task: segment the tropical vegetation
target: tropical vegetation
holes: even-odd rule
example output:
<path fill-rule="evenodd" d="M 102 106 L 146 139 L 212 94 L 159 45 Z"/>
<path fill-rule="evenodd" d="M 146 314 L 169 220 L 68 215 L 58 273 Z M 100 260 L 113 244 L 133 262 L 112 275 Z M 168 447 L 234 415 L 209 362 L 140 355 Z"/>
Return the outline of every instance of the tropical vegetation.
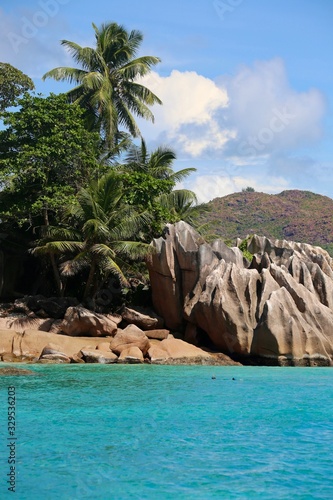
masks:
<path fill-rule="evenodd" d="M 208 203 L 210 210 L 203 218 L 206 223 L 207 220 L 218 237 L 228 238 L 234 243 L 237 238 L 243 240 L 249 234 L 263 234 L 272 240 L 283 239 L 307 243 L 325 248 L 333 257 L 333 220 L 332 216 L 333 202 L 331 198 L 307 191 L 297 190 L 288 190 L 277 194 L 273 194 L 245 191 L 228 195 L 220 198 L 216 198 Z"/>
<path fill-rule="evenodd" d="M 28 91 L 34 89 L 34 84 L 32 80 L 26 75 L 16 68 L 11 65 L 7 63 L 0 62 L 0 116 L 3 111 L 7 108 L 16 104 L 18 98 L 23 94 Z"/>
<path fill-rule="evenodd" d="M 0 63 L 0 83 L 5 82 L 0 91 L 0 113 L 4 126 L 0 133 L 0 246 L 8 262 L 15 248 L 15 260 L 7 268 L 14 266 L 10 280 L 17 284 L 17 276 L 32 276 L 34 287 L 24 282 L 22 290 L 62 295 L 72 293 L 84 300 L 91 300 L 112 276 L 123 286 L 129 287 L 128 276 L 141 276 L 143 259 L 152 251 L 151 238 L 160 236 L 166 223 L 182 220 L 195 224 L 206 207 L 198 204 L 194 192 L 178 187 L 180 183 L 196 169 L 191 168 L 175 171 L 173 165 L 177 154 L 165 145 L 149 151 L 136 122 L 137 118 L 154 119 L 150 107 L 162 101 L 139 81 L 161 60 L 153 56 L 137 56 L 143 37 L 142 33 L 136 30 L 129 31 L 115 23 L 107 23 L 98 28 L 94 24 L 95 48 L 85 47 L 63 39 L 62 44 L 69 50 L 78 66 L 73 68 L 63 67 L 51 70 L 43 76 L 74 83 L 75 87 L 64 94 L 44 96 L 33 94 L 33 83 L 29 77 L 5 63 Z"/>
<path fill-rule="evenodd" d="M 117 171 L 121 173 L 126 183 L 127 188 L 126 199 L 129 204 L 136 206 L 141 210 L 148 210 L 151 216 L 151 222 L 144 238 L 149 241 L 154 237 L 159 235 L 167 222 L 173 223 L 182 220 L 195 224 L 196 217 L 205 210 L 205 205 L 198 205 L 195 193 L 185 189 L 175 189 L 177 185 L 195 170 L 194 168 L 187 168 L 175 172 L 172 167 L 177 155 L 172 149 L 165 147 L 159 147 L 151 152 L 147 151 L 146 142 L 142 139 L 140 146 L 134 144 L 129 148 L 124 163 L 117 165 Z"/>
<path fill-rule="evenodd" d="M 67 208 L 64 219 L 64 225 L 44 227 L 44 237 L 40 240 L 38 246 L 31 251 L 39 256 L 45 254 L 58 257 L 60 273 L 54 268 L 54 277 L 60 294 L 64 293 L 65 282 L 63 278 L 75 275 L 83 271 L 88 270 L 83 297 L 87 298 L 90 294 L 96 293 L 100 285 L 107 280 L 110 274 L 116 275 L 124 285 L 127 281 L 123 270 L 130 268 L 130 261 L 139 257 L 145 256 L 151 249 L 149 244 L 135 240 L 135 235 L 150 221 L 148 212 L 138 213 L 135 207 L 129 205 L 126 201 L 125 191 L 122 177 L 113 171 L 111 171 L 97 180 L 90 183 L 88 187 L 80 190 L 75 199 Z"/>
<path fill-rule="evenodd" d="M 75 196 L 79 189 L 88 183 L 90 179 L 98 177 L 101 168 L 98 162 L 100 147 L 99 135 L 86 130 L 82 117 L 83 111 L 77 104 L 69 105 L 63 95 L 51 95 L 45 98 L 27 94 L 18 101 L 19 110 L 3 112 L 3 117 L 6 128 L 0 132 L 0 180 L 2 187 L 0 195 L 0 211 L 2 221 L 9 220 L 21 226 L 28 225 L 35 227 L 57 221 L 64 205 Z"/>
<path fill-rule="evenodd" d="M 149 107 L 157 103 L 161 104 L 161 100 L 138 80 L 147 75 L 160 60 L 158 57 L 150 56 L 136 57 L 143 38 L 142 32 L 135 30 L 127 32 L 125 28 L 115 23 L 102 24 L 100 28 L 93 24 L 95 35 L 96 44 L 94 48 L 81 46 L 74 42 L 62 40 L 62 44 L 68 49 L 74 60 L 80 67 L 58 67 L 46 73 L 43 78 L 50 78 L 75 84 L 74 88 L 67 92 L 67 96 L 70 102 L 79 103 L 86 111 L 86 117 L 90 127 L 98 130 L 105 139 L 108 145 L 118 142 L 121 128 L 128 130 L 133 137 L 137 137 L 141 134 L 134 116 L 154 121 L 154 117 Z"/>

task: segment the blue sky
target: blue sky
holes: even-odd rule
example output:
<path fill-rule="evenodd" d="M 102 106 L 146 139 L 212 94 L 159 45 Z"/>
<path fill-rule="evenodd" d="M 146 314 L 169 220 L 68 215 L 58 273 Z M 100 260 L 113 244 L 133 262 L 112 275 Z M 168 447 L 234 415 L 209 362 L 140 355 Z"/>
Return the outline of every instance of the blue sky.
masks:
<path fill-rule="evenodd" d="M 184 0 L 170 0 L 163 2 L 148 0 L 94 0 L 2 0 L 0 8 L 0 61 L 8 62 L 32 77 L 38 91 L 46 95 L 51 91 L 57 93 L 67 90 L 69 86 L 48 80 L 42 83 L 41 76 L 55 66 L 75 65 L 59 43 L 62 38 L 93 47 L 94 39 L 91 24 L 112 21 L 122 24 L 129 30 L 140 29 L 144 35 L 141 54 L 158 56 L 163 60 L 143 82 L 163 100 L 163 106 L 154 106 L 155 124 L 138 122 L 150 150 L 165 144 L 177 152 L 175 168 L 196 167 L 197 171 L 183 185 L 195 191 L 201 201 L 239 191 L 248 186 L 267 193 L 277 193 L 287 189 L 304 189 L 333 197 L 333 57 L 333 0 Z"/>

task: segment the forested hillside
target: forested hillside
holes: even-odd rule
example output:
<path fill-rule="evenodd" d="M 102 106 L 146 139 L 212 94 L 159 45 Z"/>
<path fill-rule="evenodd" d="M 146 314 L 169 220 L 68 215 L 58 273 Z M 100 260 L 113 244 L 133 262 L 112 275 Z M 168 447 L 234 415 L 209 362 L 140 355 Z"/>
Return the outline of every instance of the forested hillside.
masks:
<path fill-rule="evenodd" d="M 257 192 L 245 191 L 214 199 L 208 204 L 211 210 L 205 215 L 205 219 L 211 221 L 213 232 L 225 239 L 245 238 L 249 234 L 263 235 L 272 238 L 285 239 L 322 246 L 333 254 L 333 202 L 331 198 L 307 191 L 295 190 L 288 190 L 275 195 Z"/>

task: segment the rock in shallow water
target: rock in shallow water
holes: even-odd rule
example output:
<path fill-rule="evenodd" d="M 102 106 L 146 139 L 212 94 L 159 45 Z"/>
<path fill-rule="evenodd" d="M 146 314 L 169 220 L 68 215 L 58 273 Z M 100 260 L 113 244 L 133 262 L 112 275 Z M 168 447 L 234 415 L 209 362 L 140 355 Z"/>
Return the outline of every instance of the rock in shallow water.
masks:
<path fill-rule="evenodd" d="M 114 353 L 98 350 L 91 350 L 81 349 L 82 359 L 87 363 L 95 363 L 108 364 L 112 364 L 117 362 L 118 358 Z"/>
<path fill-rule="evenodd" d="M 31 370 L 18 368 L 14 367 L 0 367 L 0 377 L 1 375 L 10 376 L 15 376 L 20 375 L 24 376 L 28 375 L 37 375 L 37 373 Z"/>
<path fill-rule="evenodd" d="M 119 363 L 125 363 L 134 364 L 143 363 L 144 359 L 142 351 L 136 346 L 130 346 L 132 347 L 125 348 L 121 353 L 118 360 Z"/>

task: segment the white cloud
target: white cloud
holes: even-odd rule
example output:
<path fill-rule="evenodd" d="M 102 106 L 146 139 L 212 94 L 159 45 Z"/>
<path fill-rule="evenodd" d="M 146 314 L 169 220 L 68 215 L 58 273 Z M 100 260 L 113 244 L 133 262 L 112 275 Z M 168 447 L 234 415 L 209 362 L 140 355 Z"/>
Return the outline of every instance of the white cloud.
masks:
<path fill-rule="evenodd" d="M 322 123 L 326 106 L 323 95 L 315 88 L 301 93 L 293 89 L 290 85 L 282 59 L 256 62 L 252 67 L 242 67 L 233 78 L 220 78 L 215 82 L 196 73 L 173 71 L 167 78 L 154 73 L 144 79 L 144 83 L 162 99 L 163 106 L 154 106 L 155 124 L 139 123 L 143 134 L 153 145 L 163 142 L 175 149 L 178 157 L 190 164 L 191 158 L 196 161 L 199 176 L 186 182 L 186 187 L 195 191 L 200 201 L 205 201 L 239 191 L 249 186 L 258 191 L 277 193 L 299 184 L 305 169 L 311 168 L 312 160 L 302 155 L 298 149 L 320 140 L 322 133 Z"/>
<path fill-rule="evenodd" d="M 227 107 L 228 103 L 227 93 L 223 88 L 219 88 L 212 80 L 192 71 L 182 72 L 175 70 L 168 76 L 163 77 L 154 72 L 140 81 L 151 90 L 163 101 L 163 106 L 155 106 L 153 110 L 155 117 L 155 124 L 151 125 L 139 122 L 144 136 L 146 132 L 152 138 L 156 139 L 161 138 L 165 141 L 174 145 L 183 152 L 195 157 L 199 156 L 208 149 L 222 149 L 230 137 L 234 136 L 233 131 L 227 129 L 224 124 L 219 124 L 218 114 Z"/>
<path fill-rule="evenodd" d="M 256 62 L 253 67 L 242 67 L 234 78 L 221 79 L 220 83 L 226 87 L 230 102 L 227 113 L 229 126 L 237 128 L 237 137 L 228 144 L 229 151 L 240 156 L 257 156 L 270 154 L 276 152 L 290 151 L 316 141 L 322 137 L 322 120 L 325 112 L 326 104 L 323 96 L 317 89 L 311 89 L 305 92 L 296 92 L 289 84 L 284 64 L 281 59 L 272 59 L 274 60 Z"/>
<path fill-rule="evenodd" d="M 233 78 L 220 77 L 216 82 L 194 72 L 172 71 L 169 76 L 163 77 L 154 72 L 144 78 L 143 83 L 162 99 L 163 106 L 154 106 L 155 124 L 140 123 L 140 127 L 145 137 L 156 142 L 163 141 L 175 148 L 178 154 L 198 158 L 208 154 L 216 158 L 227 159 L 235 164 L 252 164 L 264 159 L 268 160 L 271 154 L 287 154 L 302 146 L 318 141 L 322 135 L 322 123 L 326 105 L 323 95 L 317 89 L 311 89 L 304 92 L 295 91 L 290 85 L 282 59 L 256 62 L 252 67 L 242 67 Z"/>
<path fill-rule="evenodd" d="M 281 177 L 263 177 L 263 178 L 250 175 L 248 176 L 233 176 L 235 177 L 216 175 L 199 175 L 193 180 L 191 180 L 186 183 L 186 188 L 193 190 L 196 194 L 199 202 L 206 202 L 218 197 L 222 197 L 235 192 L 239 192 L 248 187 L 253 187 L 257 192 L 274 193 L 278 193 L 287 189 L 291 189 L 287 180 Z"/>
<path fill-rule="evenodd" d="M 288 188 L 288 183 L 300 182 L 304 177 L 304 168 L 310 170 L 315 161 L 302 156 L 298 149 L 316 142 L 321 138 L 323 118 L 327 108 L 323 95 L 316 88 L 300 92 L 292 88 L 282 59 L 274 59 L 270 61 L 260 61 L 250 66 L 244 66 L 232 77 L 221 77 L 215 81 L 193 71 L 173 71 L 166 77 L 153 72 L 141 81 L 164 101 L 162 106 L 154 106 L 155 124 L 138 119 L 139 126 L 150 148 L 164 143 L 175 150 L 179 159 L 185 161 L 188 167 L 193 159 L 198 167 L 198 176 L 187 187 L 194 190 L 201 200 L 207 200 L 252 186 L 258 191 L 277 192 Z M 60 38 L 72 39 L 83 45 L 93 45 L 93 39 L 79 40 L 76 34 L 71 34 L 64 20 L 64 10 L 67 0 L 41 0 L 35 4 L 36 9 L 16 10 L 9 14 L 0 9 L 0 60 L 14 65 L 36 80 L 51 68 L 61 65 L 72 65 L 74 60 L 64 51 L 59 42 Z M 26 19 L 36 24 L 42 1 L 60 4 L 55 14 L 42 17 L 35 33 L 28 36 Z M 16 48 L 11 32 L 25 38 Z M 41 91 L 49 85 L 56 83 L 48 79 Z"/>

